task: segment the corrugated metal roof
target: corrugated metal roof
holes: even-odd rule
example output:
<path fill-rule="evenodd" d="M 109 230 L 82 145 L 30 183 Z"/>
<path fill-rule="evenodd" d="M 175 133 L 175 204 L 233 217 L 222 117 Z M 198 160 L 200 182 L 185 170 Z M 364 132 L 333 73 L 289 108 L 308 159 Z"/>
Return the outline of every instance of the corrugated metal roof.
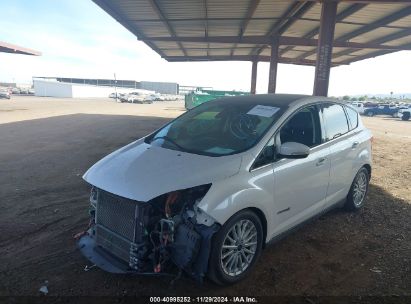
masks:
<path fill-rule="evenodd" d="M 270 52 L 269 43 L 274 33 L 280 33 L 280 62 L 308 65 L 315 65 L 316 47 L 313 39 L 317 39 L 320 22 L 321 4 L 314 1 L 255 0 L 92 0 L 168 61 L 222 60 L 269 60 Z M 333 57 L 332 61 L 333 65 L 345 64 L 363 59 L 404 49 L 411 49 L 411 3 L 386 3 L 367 1 L 346 1 L 338 3 L 337 20 L 334 39 L 339 46 L 333 48 Z M 354 46 L 353 42 L 363 44 Z M 298 44 L 294 38 L 299 38 Z"/>
<path fill-rule="evenodd" d="M 41 52 L 30 49 L 1 41 L 0 42 L 0 52 L 18 54 L 29 55 L 40 56 L 41 54 Z"/>

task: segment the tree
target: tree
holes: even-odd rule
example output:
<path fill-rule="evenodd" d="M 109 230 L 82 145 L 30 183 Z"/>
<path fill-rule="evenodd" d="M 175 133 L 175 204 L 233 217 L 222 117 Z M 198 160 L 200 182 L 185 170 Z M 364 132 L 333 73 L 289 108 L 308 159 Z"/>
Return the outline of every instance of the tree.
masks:
<path fill-rule="evenodd" d="M 343 100 L 348 101 L 350 100 L 350 97 L 348 95 L 344 95 L 346 96 L 343 96 Z"/>

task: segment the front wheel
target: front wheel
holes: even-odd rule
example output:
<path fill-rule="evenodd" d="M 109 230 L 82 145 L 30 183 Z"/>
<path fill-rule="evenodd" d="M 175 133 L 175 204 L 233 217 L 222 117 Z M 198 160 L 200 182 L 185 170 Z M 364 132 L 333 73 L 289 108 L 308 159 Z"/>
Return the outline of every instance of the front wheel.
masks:
<path fill-rule="evenodd" d="M 252 269 L 255 263 L 258 259 L 261 253 L 263 240 L 263 231 L 261 222 L 258 216 L 253 212 L 249 210 L 244 210 L 239 212 L 230 218 L 217 233 L 214 238 L 210 258 L 208 277 L 217 284 L 224 285 L 236 283 L 246 277 Z"/>
<path fill-rule="evenodd" d="M 370 111 L 365 114 L 370 117 L 374 116 L 374 112 Z"/>
<path fill-rule="evenodd" d="M 403 114 L 401 118 L 403 121 L 408 121 L 410 118 L 410 112 L 407 112 L 403 113 Z"/>
<path fill-rule="evenodd" d="M 358 210 L 363 207 L 365 198 L 368 191 L 369 181 L 369 173 L 366 168 L 362 167 L 357 173 L 351 186 L 349 193 L 348 193 L 345 205 L 345 209 L 350 211 L 354 211 Z"/>

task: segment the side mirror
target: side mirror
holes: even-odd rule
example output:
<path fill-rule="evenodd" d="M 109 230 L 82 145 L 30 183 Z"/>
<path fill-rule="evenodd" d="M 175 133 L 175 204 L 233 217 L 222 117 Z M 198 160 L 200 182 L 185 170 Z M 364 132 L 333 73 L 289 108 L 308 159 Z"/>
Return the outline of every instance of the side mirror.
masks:
<path fill-rule="evenodd" d="M 287 142 L 282 144 L 279 148 L 278 152 L 280 157 L 295 159 L 298 158 L 304 158 L 308 156 L 310 152 L 310 148 L 307 146 L 303 144 L 295 142 Z"/>

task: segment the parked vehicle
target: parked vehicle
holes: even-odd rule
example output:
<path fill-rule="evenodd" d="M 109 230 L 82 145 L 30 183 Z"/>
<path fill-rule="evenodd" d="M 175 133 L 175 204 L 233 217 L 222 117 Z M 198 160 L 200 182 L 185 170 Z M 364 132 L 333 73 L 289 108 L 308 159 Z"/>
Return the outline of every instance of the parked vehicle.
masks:
<path fill-rule="evenodd" d="M 11 98 L 10 95 L 9 91 L 7 90 L 0 90 L 0 100 L 1 98 L 5 99 L 9 99 Z"/>
<path fill-rule="evenodd" d="M 364 105 L 364 103 L 360 102 L 352 102 L 350 103 L 352 107 L 354 107 L 359 114 L 364 114 L 364 112 L 366 108 Z"/>
<path fill-rule="evenodd" d="M 398 117 L 405 121 L 408 121 L 410 119 L 411 115 L 411 106 L 410 104 L 408 108 L 403 108 L 399 110 L 397 116 L 398 114 Z"/>
<path fill-rule="evenodd" d="M 380 105 L 376 107 L 366 108 L 363 113 L 364 115 L 372 117 L 372 116 L 379 115 L 390 115 L 394 117 L 395 117 L 399 109 L 395 106 L 385 105 Z"/>
<path fill-rule="evenodd" d="M 122 102 L 128 102 L 127 99 L 128 95 L 123 93 L 118 93 L 118 99 Z"/>
<path fill-rule="evenodd" d="M 145 104 L 149 104 L 153 103 L 153 98 L 149 97 L 151 95 L 145 95 L 138 92 L 133 92 L 129 94 L 126 96 L 127 102 L 134 103 Z"/>
<path fill-rule="evenodd" d="M 109 94 L 109 98 L 115 98 L 119 97 L 119 93 L 114 92 Z"/>
<path fill-rule="evenodd" d="M 133 103 L 143 103 L 145 96 L 137 92 L 132 92 L 127 95 L 127 101 Z"/>
<path fill-rule="evenodd" d="M 20 94 L 20 89 L 16 87 L 12 88 L 12 94 Z"/>
<path fill-rule="evenodd" d="M 20 88 L 20 94 L 29 94 L 29 89 L 25 88 Z"/>
<path fill-rule="evenodd" d="M 107 271 L 117 273 L 168 273 L 179 268 L 200 281 L 205 275 L 218 284 L 235 283 L 249 274 L 267 243 L 278 239 L 298 226 L 330 209 L 341 206 L 354 211 L 363 207 L 371 174 L 371 132 L 364 127 L 358 114 L 353 107 L 332 98 L 282 94 L 229 97 L 206 102 L 192 109 L 151 134 L 133 142 L 105 157 L 88 170 L 83 177 L 92 186 L 90 200 L 91 227 L 79 240 L 79 248 L 92 263 Z"/>

